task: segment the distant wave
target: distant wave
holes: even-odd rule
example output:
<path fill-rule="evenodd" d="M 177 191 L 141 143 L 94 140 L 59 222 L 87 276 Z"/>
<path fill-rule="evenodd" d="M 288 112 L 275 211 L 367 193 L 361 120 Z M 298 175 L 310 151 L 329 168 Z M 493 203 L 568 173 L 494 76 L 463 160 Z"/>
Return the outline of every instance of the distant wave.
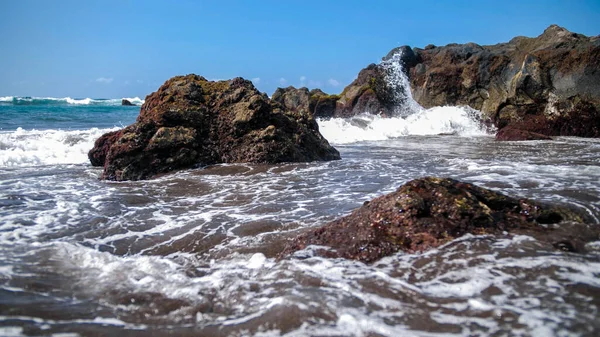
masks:
<path fill-rule="evenodd" d="M 7 96 L 3 97 L 0 97 L 0 104 L 27 105 L 85 105 L 114 106 L 122 105 L 122 100 L 125 99 L 135 105 L 142 105 L 145 101 L 137 97 L 128 98 L 130 97 L 114 99 L 102 99 L 82 98 L 82 99 L 67 97 L 62 98 L 46 97 Z"/>
<path fill-rule="evenodd" d="M 492 131 L 478 119 L 479 111 L 465 107 L 459 107 L 445 106 L 424 109 L 405 117 L 395 117 L 389 118 L 368 114 L 363 114 L 350 118 L 335 118 L 328 120 L 318 120 L 319 130 L 328 141 L 334 144 L 340 144 L 391 139 L 405 136 L 418 135 L 437 135 L 442 134 L 460 136 L 482 136 L 489 135 Z"/>
<path fill-rule="evenodd" d="M 94 146 L 95 140 L 105 133 L 110 131 L 117 130 L 117 128 L 105 129 L 92 128 L 87 130 L 77 131 L 47 130 L 25 130 L 19 127 L 16 131 L 0 132 L 0 167 L 19 167 L 64 164 L 82 164 L 88 162 L 87 152 Z"/>

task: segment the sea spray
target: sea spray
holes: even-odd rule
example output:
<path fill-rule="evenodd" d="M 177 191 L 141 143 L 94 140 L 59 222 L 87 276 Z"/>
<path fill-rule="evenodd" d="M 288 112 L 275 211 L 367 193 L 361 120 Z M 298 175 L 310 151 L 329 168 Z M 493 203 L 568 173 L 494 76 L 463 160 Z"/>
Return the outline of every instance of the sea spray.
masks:
<path fill-rule="evenodd" d="M 19 127 L 16 131 L 0 132 L 0 167 L 20 167 L 44 165 L 69 164 L 82 164 L 88 162 L 87 153 L 93 146 L 95 140 L 103 134 L 110 131 L 117 130 L 117 128 L 109 129 L 104 129 L 92 128 L 87 130 L 75 131 L 47 130 L 25 130 Z"/>
<path fill-rule="evenodd" d="M 479 112 L 469 108 L 450 107 L 446 106 L 422 110 L 405 117 L 394 117 L 388 118 L 365 113 L 348 119 L 337 118 L 326 120 L 319 120 L 320 131 L 326 139 L 334 144 L 340 144 L 367 141 L 383 140 L 413 135 L 445 135 L 468 136 L 487 136 L 488 132 L 485 126 L 478 122 L 474 116 Z"/>
<path fill-rule="evenodd" d="M 352 142 L 382 140 L 413 135 L 440 135 L 473 136 L 485 136 L 490 134 L 492 130 L 482 122 L 481 112 L 469 107 L 459 107 L 447 106 L 425 109 L 414 100 L 411 93 L 409 80 L 403 70 L 400 51 L 391 57 L 381 62 L 385 75 L 385 79 L 394 96 L 394 100 L 397 104 L 392 117 L 384 117 L 367 113 L 349 118 L 335 118 L 327 120 L 319 120 L 320 131 L 326 139 L 335 144 L 354 143 Z"/>

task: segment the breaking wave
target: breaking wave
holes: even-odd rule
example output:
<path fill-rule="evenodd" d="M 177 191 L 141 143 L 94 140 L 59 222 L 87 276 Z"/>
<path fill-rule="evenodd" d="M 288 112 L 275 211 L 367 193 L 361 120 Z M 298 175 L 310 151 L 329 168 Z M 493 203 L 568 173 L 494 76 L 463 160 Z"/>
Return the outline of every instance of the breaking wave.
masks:
<path fill-rule="evenodd" d="M 86 130 L 71 131 L 53 130 L 25 130 L 19 127 L 16 131 L 0 132 L 0 167 L 19 167 L 64 164 L 82 164 L 88 161 L 87 153 L 93 147 L 95 140 L 105 133 L 110 131 L 117 130 L 117 128 L 109 129 L 104 129 L 94 128 Z"/>
<path fill-rule="evenodd" d="M 341 144 L 365 141 L 376 141 L 396 138 L 404 136 L 425 135 L 485 136 L 491 134 L 494 130 L 484 123 L 481 112 L 469 107 L 449 106 L 435 107 L 428 109 L 422 107 L 414 100 L 411 94 L 409 81 L 402 68 L 401 54 L 397 54 L 380 64 L 386 69 L 386 80 L 389 86 L 394 91 L 398 104 L 395 108 L 392 117 L 384 117 L 367 113 L 349 118 L 334 118 L 327 120 L 319 120 L 320 131 L 327 140 L 335 144 Z"/>
<path fill-rule="evenodd" d="M 404 136 L 427 135 L 485 136 L 490 134 L 489 128 L 478 120 L 479 111 L 466 107 L 454 107 L 446 106 L 427 109 L 423 109 L 406 117 L 383 117 L 366 113 L 350 118 L 335 118 L 328 120 L 319 120 L 319 130 L 327 140 L 335 144 L 342 144 L 363 141 L 373 141 L 391 139 Z"/>

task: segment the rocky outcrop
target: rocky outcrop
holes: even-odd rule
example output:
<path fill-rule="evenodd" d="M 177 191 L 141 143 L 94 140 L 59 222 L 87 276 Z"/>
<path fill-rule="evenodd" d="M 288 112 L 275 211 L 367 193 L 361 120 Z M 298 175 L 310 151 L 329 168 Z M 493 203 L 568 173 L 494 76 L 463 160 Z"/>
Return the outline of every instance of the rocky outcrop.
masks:
<path fill-rule="evenodd" d="M 504 232 L 532 234 L 553 231 L 552 225 L 563 221 L 584 222 L 580 216 L 566 209 L 555 207 L 547 207 L 526 199 L 516 199 L 460 181 L 427 177 L 414 180 L 403 185 L 395 192 L 374 199 L 347 216 L 300 235 L 291 241 L 279 256 L 283 257 L 310 245 L 331 247 L 331 249 L 317 248 L 315 253 L 327 257 L 355 259 L 368 263 L 399 251 L 416 252 L 439 246 L 465 234 L 500 234 Z M 582 249 L 584 242 L 596 240 L 600 231 L 593 228 L 583 228 L 578 234 L 564 234 L 559 239 L 550 238 L 552 244 L 559 248 L 576 251 Z"/>
<path fill-rule="evenodd" d="M 122 99 L 121 105 L 124 106 L 135 106 L 135 104 L 134 104 L 128 100 L 126 99 Z"/>
<path fill-rule="evenodd" d="M 429 45 L 423 49 L 404 46 L 393 49 L 385 56 L 380 64 L 372 64 L 360 71 L 359 76 L 338 95 L 316 95 L 304 88 L 296 89 L 291 87 L 278 90 L 272 97 L 285 101 L 284 105 L 291 109 L 300 107 L 319 117 L 351 117 L 364 112 L 386 116 L 402 115 L 409 96 L 399 77 L 401 72 L 408 77 L 412 98 L 425 108 L 449 105 L 466 105 L 483 112 L 482 124 L 494 124 L 499 130 L 509 125 L 514 129 L 550 136 L 600 137 L 600 38 L 572 33 L 553 24 L 536 38 L 516 37 L 509 42 L 490 46 L 481 46 L 474 43 L 462 44 L 451 44 L 441 47 Z"/>
<path fill-rule="evenodd" d="M 391 115 L 397 103 L 395 99 L 395 94 L 392 89 L 387 83 L 385 69 L 379 65 L 372 64 L 360 71 L 357 78 L 341 92 L 339 100 L 336 103 L 336 110 L 334 114 L 335 117 L 349 117 L 366 112 L 376 114 Z"/>
<path fill-rule="evenodd" d="M 499 129 L 507 126 L 551 136 L 556 135 L 590 137 L 600 137 L 600 39 L 570 32 L 554 24 L 536 38 L 516 37 L 509 42 L 490 46 L 481 46 L 473 43 L 463 44 L 452 44 L 442 47 L 429 46 L 424 49 L 413 48 L 414 57 L 407 63 L 412 93 L 415 100 L 424 107 L 448 105 L 466 105 L 479 110 L 491 118 Z"/>
<path fill-rule="evenodd" d="M 200 165 L 247 162 L 261 163 L 297 162 L 340 159 L 339 154 L 319 133 L 317 124 L 313 117 L 304 111 L 288 110 L 282 104 L 272 101 L 254 87 L 250 81 L 239 78 L 227 81 L 214 82 L 197 75 L 176 76 L 163 84 L 157 92 L 147 96 L 135 123 L 119 131 L 104 135 L 96 141 L 95 147 L 88 153 L 92 165 L 105 167 L 101 178 L 112 180 L 136 180 L 149 178 L 157 174 Z"/>

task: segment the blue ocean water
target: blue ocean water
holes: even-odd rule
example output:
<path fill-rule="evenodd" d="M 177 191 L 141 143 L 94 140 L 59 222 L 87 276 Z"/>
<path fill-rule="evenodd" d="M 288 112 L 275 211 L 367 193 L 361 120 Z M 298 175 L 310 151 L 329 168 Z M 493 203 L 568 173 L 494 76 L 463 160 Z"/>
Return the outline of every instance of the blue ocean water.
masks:
<path fill-rule="evenodd" d="M 122 127 L 133 122 L 139 112 L 139 106 L 143 101 L 138 98 L 128 98 L 136 106 L 121 106 L 121 99 L 95 99 L 47 98 L 13 97 L 0 97 L 0 131 L 9 131 L 21 128 L 25 130 L 46 130 L 50 129 L 65 130 L 82 130 L 92 128 L 111 128 L 117 126 Z"/>

